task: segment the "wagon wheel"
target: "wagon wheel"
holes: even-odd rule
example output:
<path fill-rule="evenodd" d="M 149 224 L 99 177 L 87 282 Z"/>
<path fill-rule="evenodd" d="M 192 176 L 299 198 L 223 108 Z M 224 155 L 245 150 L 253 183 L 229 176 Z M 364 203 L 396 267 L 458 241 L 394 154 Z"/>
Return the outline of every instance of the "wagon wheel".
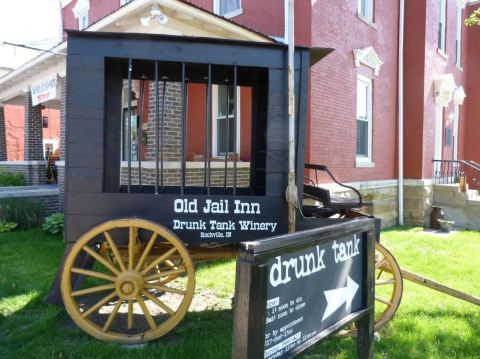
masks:
<path fill-rule="evenodd" d="M 378 331 L 384 327 L 392 318 L 400 305 L 403 291 L 403 281 L 399 265 L 391 253 L 380 243 L 376 242 L 375 245 L 375 319 L 374 330 Z M 356 334 L 355 324 L 351 324 L 348 331 L 345 331 L 341 334 Z"/>
<path fill-rule="evenodd" d="M 384 246 L 379 243 L 376 243 L 375 248 L 375 305 L 376 309 L 375 320 L 375 331 L 378 331 L 382 328 L 392 319 L 400 304 L 403 291 L 403 281 L 400 268 L 397 262 L 393 256 Z"/>
<path fill-rule="evenodd" d="M 191 302 L 195 287 L 195 277 L 193 264 L 187 249 L 175 235 L 163 227 L 149 221 L 138 219 L 122 219 L 106 222 L 90 230 L 77 241 L 65 261 L 61 283 L 62 297 L 68 312 L 77 325 L 91 335 L 101 340 L 128 343 L 146 342 L 160 337 L 174 328 L 182 319 L 186 313 Z M 82 280 L 80 287 L 76 284 Z"/>

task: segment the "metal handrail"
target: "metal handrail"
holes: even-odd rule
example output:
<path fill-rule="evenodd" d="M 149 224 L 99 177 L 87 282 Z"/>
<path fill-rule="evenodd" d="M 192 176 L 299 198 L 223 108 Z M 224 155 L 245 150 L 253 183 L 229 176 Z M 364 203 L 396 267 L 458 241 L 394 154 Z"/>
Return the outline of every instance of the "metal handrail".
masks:
<path fill-rule="evenodd" d="M 476 169 L 476 170 L 480 171 L 480 164 L 472 160 L 467 160 L 467 161 L 470 165 L 475 167 Z"/>
<path fill-rule="evenodd" d="M 460 175 L 465 174 L 466 169 L 473 171 L 473 178 L 471 179 L 472 183 L 480 184 L 480 165 L 474 161 L 470 160 L 435 160 L 435 159 L 431 161 L 434 163 L 434 180 L 436 184 L 450 184 L 459 182 Z"/>

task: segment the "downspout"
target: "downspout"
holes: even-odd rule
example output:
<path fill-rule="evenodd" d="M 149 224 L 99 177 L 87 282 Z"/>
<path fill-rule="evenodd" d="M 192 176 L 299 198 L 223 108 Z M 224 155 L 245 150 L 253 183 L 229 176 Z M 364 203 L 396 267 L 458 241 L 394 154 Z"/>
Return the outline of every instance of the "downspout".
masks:
<path fill-rule="evenodd" d="M 399 37 L 398 60 L 398 217 L 399 225 L 404 225 L 404 92 L 403 94 L 404 86 L 404 30 L 404 13 L 405 5 L 404 0 L 400 0 L 399 19 Z"/>
<path fill-rule="evenodd" d="M 289 158 L 288 163 L 289 167 L 288 180 L 288 186 L 286 192 L 286 199 L 288 203 L 288 232 L 295 232 L 296 222 L 295 217 L 296 213 L 295 209 L 298 203 L 297 192 L 295 181 L 295 103 L 294 80 L 295 71 L 294 66 L 294 0 L 286 0 L 288 3 L 288 65 L 288 107 L 289 129 Z"/>

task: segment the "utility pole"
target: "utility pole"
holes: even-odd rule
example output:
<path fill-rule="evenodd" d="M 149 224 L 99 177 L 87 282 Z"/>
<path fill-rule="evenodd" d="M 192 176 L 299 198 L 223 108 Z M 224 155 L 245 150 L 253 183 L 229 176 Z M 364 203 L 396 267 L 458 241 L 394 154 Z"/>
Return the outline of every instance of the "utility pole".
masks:
<path fill-rule="evenodd" d="M 286 197 L 288 204 L 288 232 L 295 232 L 296 222 L 296 207 L 298 203 L 298 197 L 297 188 L 295 182 L 295 99 L 294 78 L 295 74 L 294 59 L 294 53 L 295 49 L 294 44 L 294 0 L 288 0 L 288 104 L 289 126 L 289 163 L 288 186 L 286 192 Z"/>

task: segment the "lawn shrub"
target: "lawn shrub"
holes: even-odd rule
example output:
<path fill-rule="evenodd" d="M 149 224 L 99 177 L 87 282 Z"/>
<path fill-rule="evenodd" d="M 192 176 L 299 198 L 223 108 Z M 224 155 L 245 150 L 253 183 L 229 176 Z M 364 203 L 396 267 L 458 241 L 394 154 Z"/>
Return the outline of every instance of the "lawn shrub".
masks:
<path fill-rule="evenodd" d="M 42 223 L 43 215 L 43 205 L 37 200 L 22 198 L 7 198 L 0 201 L 1 215 L 1 221 L 14 222 L 18 224 L 18 229 L 26 229 L 38 226 Z"/>
<path fill-rule="evenodd" d="M 0 220 L 0 233 L 5 232 L 9 232 L 16 228 L 18 225 L 18 224 L 14 222 L 10 222 L 2 220 Z"/>
<path fill-rule="evenodd" d="M 47 217 L 46 217 L 44 222 L 42 225 L 43 230 L 48 233 L 51 234 L 56 234 L 61 233 L 63 232 L 64 222 L 64 214 L 62 213 L 54 213 Z"/>
<path fill-rule="evenodd" d="M 9 172 L 2 170 L 0 170 L 0 187 L 9 186 L 24 186 L 25 184 L 25 178 L 23 173 L 15 173 Z"/>

